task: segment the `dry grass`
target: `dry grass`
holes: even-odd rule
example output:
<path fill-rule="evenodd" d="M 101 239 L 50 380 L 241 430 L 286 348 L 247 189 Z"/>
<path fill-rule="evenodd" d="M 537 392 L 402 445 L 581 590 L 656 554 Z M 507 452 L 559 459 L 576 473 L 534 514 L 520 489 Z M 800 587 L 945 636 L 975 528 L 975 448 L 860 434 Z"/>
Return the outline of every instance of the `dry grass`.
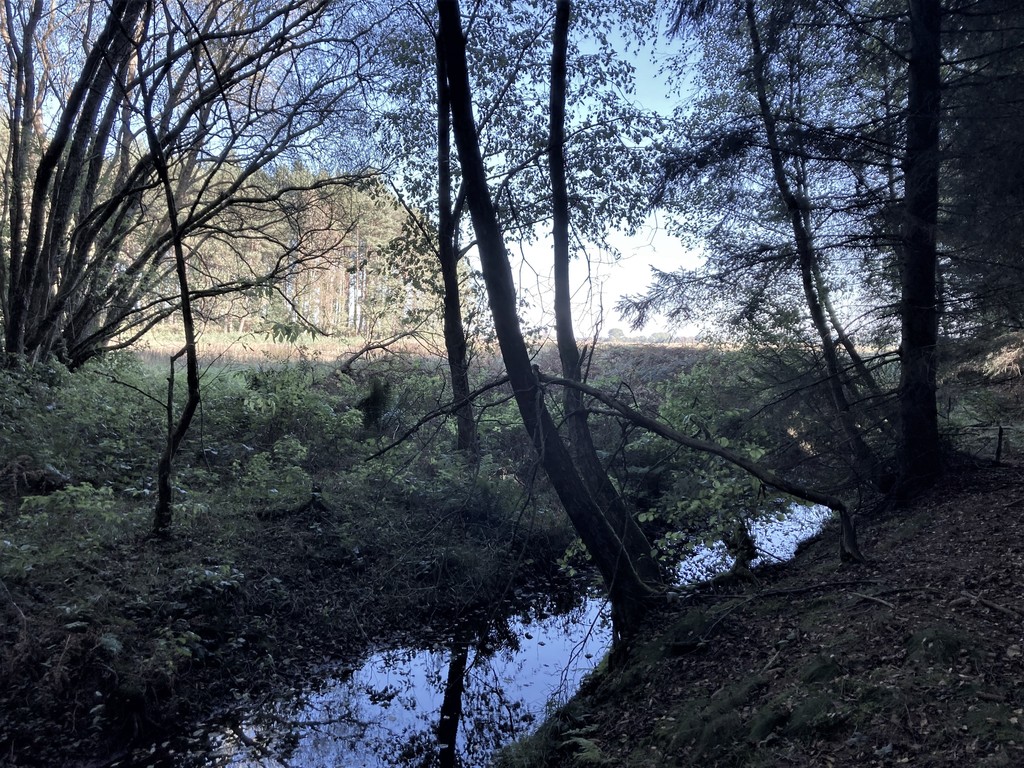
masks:
<path fill-rule="evenodd" d="M 276 341 L 265 334 L 251 334 L 237 335 L 220 332 L 205 332 L 199 338 L 197 344 L 201 366 L 248 367 L 256 365 L 295 362 L 309 360 L 329 363 L 348 359 L 371 343 L 360 337 L 306 337 L 294 343 Z M 162 330 L 152 332 L 131 349 L 147 365 L 166 366 L 170 358 L 179 352 L 183 344 L 181 334 L 173 331 Z M 400 354 L 433 357 L 443 354 L 437 340 L 424 336 L 402 338 L 388 346 L 388 351 L 374 350 L 366 354 L 370 358 L 384 354 Z"/>

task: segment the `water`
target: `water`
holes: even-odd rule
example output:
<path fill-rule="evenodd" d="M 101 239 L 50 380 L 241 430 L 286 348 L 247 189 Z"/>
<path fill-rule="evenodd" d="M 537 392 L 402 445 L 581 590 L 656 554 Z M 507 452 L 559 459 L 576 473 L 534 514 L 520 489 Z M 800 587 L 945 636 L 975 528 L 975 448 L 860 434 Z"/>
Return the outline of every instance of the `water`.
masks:
<path fill-rule="evenodd" d="M 277 766 L 376 768 L 407 766 L 484 765 L 498 748 L 529 733 L 546 714 L 549 704 L 567 700 L 610 645 L 610 626 L 603 614 L 603 601 L 591 597 L 570 610 L 553 616 L 539 612 L 518 615 L 480 634 L 468 629 L 439 647 L 386 649 L 370 655 L 359 667 L 343 675 L 325 680 L 318 688 L 251 718 L 240 730 L 229 730 L 217 736 L 206 766 L 268 767 Z"/>
<path fill-rule="evenodd" d="M 819 532 L 832 515 L 831 511 L 821 506 L 809 507 L 793 504 L 786 517 L 780 520 L 772 518 L 750 523 L 749 529 L 760 554 L 751 563 L 752 568 L 787 561 L 793 557 L 799 544 Z M 723 543 L 719 541 L 709 546 L 699 547 L 696 552 L 681 563 L 677 571 L 681 583 L 695 583 L 707 580 L 728 570 L 733 563 Z"/>
<path fill-rule="evenodd" d="M 584 596 L 572 609 L 551 613 L 542 608 L 476 626 L 466 624 L 443 642 L 421 647 L 382 648 L 353 668 L 332 674 L 315 688 L 256 712 L 241 725 L 215 734 L 203 766 L 253 768 L 342 766 L 357 768 L 483 766 L 499 748 L 531 732 L 553 706 L 568 699 L 610 646 L 611 631 L 604 600 Z M 753 565 L 791 559 L 799 542 L 818 532 L 830 514 L 825 509 L 794 506 L 786 519 L 751 524 L 751 532 L 763 554 Z M 681 565 L 678 573 L 682 582 L 702 581 L 732 566 L 723 545 L 701 548 Z"/>

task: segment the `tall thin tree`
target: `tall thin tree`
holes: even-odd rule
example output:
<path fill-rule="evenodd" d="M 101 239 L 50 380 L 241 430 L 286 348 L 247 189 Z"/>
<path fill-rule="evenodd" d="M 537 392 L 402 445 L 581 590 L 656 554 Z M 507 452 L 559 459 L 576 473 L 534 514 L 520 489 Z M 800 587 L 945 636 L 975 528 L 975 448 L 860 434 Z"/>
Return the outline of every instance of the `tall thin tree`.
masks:
<path fill-rule="evenodd" d="M 453 130 L 465 184 L 467 201 L 477 238 L 481 264 L 498 341 L 522 421 L 548 477 L 575 528 L 602 575 L 612 601 L 614 625 L 620 638 L 634 630 L 658 594 L 658 586 L 643 578 L 638 567 L 651 553 L 632 548 L 614 529 L 582 479 L 546 405 L 540 380 L 532 367 L 516 309 L 516 293 L 512 273 L 481 154 L 473 111 L 473 103 L 460 10 L 457 0 L 438 0 L 439 34 L 450 92 Z"/>
<path fill-rule="evenodd" d="M 941 4 L 935 0 L 909 0 L 910 49 L 908 63 L 906 142 L 904 161 L 905 186 L 902 260 L 900 265 L 901 375 L 899 390 L 901 433 L 899 452 L 900 495 L 909 497 L 934 484 L 940 475 L 942 463 L 938 425 L 936 369 L 938 335 L 937 246 L 940 159 L 941 75 Z"/>
<path fill-rule="evenodd" d="M 552 194 L 552 211 L 554 302 L 556 338 L 563 378 L 576 382 L 583 381 L 582 359 L 574 328 L 570 279 L 570 236 L 571 222 L 566 161 L 566 110 L 568 83 L 568 41 L 573 10 L 571 0 L 557 0 L 552 37 L 552 53 L 549 98 L 549 131 L 548 160 Z M 651 552 L 650 544 L 624 504 L 598 457 L 593 440 L 581 391 L 567 386 L 563 394 L 569 446 L 579 472 L 614 529 L 625 540 L 627 548 L 640 553 Z M 635 564 L 641 578 L 655 583 L 660 578 L 659 567 L 654 558 L 644 555 Z"/>

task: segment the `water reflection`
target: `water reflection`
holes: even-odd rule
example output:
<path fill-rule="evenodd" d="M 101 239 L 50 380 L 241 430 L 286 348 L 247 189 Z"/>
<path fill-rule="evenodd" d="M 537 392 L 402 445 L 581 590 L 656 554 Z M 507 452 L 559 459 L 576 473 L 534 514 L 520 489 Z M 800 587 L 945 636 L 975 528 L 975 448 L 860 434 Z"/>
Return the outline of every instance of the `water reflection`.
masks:
<path fill-rule="evenodd" d="M 358 667 L 325 680 L 319 688 L 255 714 L 240 727 L 218 734 L 203 765 L 271 768 L 275 766 L 377 768 L 465 768 L 485 765 L 499 748 L 528 733 L 544 717 L 549 701 L 567 699 L 610 646 L 610 630 L 601 599 L 581 599 L 570 609 L 536 609 L 520 615 L 462 624 L 448 637 L 427 647 L 398 647 L 375 652 Z M 785 519 L 753 523 L 750 530 L 763 554 L 754 564 L 791 559 L 799 542 L 818 532 L 830 514 L 825 509 L 794 506 Z M 722 545 L 701 548 L 678 568 L 678 579 L 685 584 L 705 580 L 728 569 L 732 564 Z"/>
<path fill-rule="evenodd" d="M 498 748 L 529 732 L 545 713 L 549 700 L 567 698 L 610 645 L 610 628 L 601 616 L 602 602 L 593 598 L 560 615 L 527 614 L 479 627 L 466 626 L 439 647 L 424 649 L 387 649 L 374 654 L 346 677 L 328 679 L 321 687 L 246 723 L 241 729 L 220 736 L 205 766 L 350 766 L 360 768 L 411 766 L 435 768 L 484 765 Z"/>
<path fill-rule="evenodd" d="M 819 532 L 832 515 L 830 509 L 820 506 L 809 507 L 794 503 L 783 519 L 770 518 L 750 522 L 749 530 L 760 555 L 750 563 L 752 567 L 787 561 L 793 557 L 799 544 Z M 683 584 L 705 581 L 727 571 L 732 565 L 732 560 L 721 540 L 710 545 L 698 547 L 694 554 L 682 561 L 677 570 L 677 579 Z"/>

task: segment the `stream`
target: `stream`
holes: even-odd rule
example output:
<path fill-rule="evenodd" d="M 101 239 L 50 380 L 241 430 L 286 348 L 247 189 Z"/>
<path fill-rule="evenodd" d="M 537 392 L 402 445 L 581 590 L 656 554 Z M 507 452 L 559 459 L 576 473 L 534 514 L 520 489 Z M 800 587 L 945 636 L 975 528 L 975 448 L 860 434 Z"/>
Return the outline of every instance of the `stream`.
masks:
<path fill-rule="evenodd" d="M 438 647 L 385 649 L 369 655 L 359 667 L 325 680 L 320 686 L 254 716 L 239 729 L 218 735 L 205 766 L 349 766 L 353 767 L 485 765 L 498 748 L 529 733 L 544 716 L 549 701 L 565 701 L 610 645 L 610 628 L 602 613 L 603 601 L 586 598 L 570 610 L 554 614 L 536 611 L 511 617 L 482 629 L 469 627 Z"/>
<path fill-rule="evenodd" d="M 327 670 L 323 680 L 290 696 L 255 709 L 239 725 L 225 726 L 207 735 L 206 757 L 192 765 L 208 768 L 318 768 L 322 767 L 375 768 L 485 766 L 500 748 L 530 733 L 553 707 L 573 696 L 583 677 L 598 663 L 610 646 L 611 629 L 604 599 L 583 594 L 570 606 L 539 603 L 527 611 L 457 626 L 449 637 L 417 646 L 382 647 L 353 666 L 339 666 Z M 794 506 L 786 518 L 751 525 L 751 532 L 764 555 L 753 564 L 790 560 L 800 542 L 818 532 L 829 517 L 827 510 Z M 678 570 L 681 584 L 703 581 L 727 569 L 732 563 L 721 545 L 699 548 Z"/>

